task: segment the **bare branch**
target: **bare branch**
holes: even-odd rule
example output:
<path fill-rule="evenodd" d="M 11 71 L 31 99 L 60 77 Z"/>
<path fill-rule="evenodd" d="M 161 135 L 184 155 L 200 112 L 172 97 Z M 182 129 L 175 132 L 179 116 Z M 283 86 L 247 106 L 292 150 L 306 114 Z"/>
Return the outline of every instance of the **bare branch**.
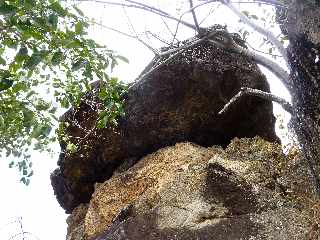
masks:
<path fill-rule="evenodd" d="M 117 33 L 133 39 L 137 40 L 145 46 L 150 50 L 156 55 L 159 55 L 159 52 L 148 44 L 141 39 L 137 36 L 132 35 L 121 31 L 105 25 L 104 24 L 93 21 L 89 21 L 92 23 L 99 26 L 115 32 Z"/>
<path fill-rule="evenodd" d="M 207 36 L 212 38 L 209 40 L 218 47 L 223 48 L 229 51 L 234 51 L 240 54 L 244 54 L 251 59 L 255 60 L 257 63 L 262 65 L 274 73 L 282 81 L 285 86 L 289 89 L 291 88 L 289 82 L 289 74 L 276 63 L 259 54 L 252 52 L 247 49 L 240 46 L 235 43 L 229 33 L 226 32 L 220 33 L 220 37 L 224 38 L 221 43 L 221 39 L 216 39 L 216 33 L 218 32 L 214 31 L 215 36 Z M 268 37 L 273 39 L 274 43 L 277 43 L 282 55 L 286 58 L 286 51 L 282 45 L 272 33 L 258 26 L 245 16 L 241 13 L 227 0 L 210 0 L 195 6 L 190 9 L 181 15 L 179 19 L 176 18 L 161 10 L 145 4 L 139 3 L 135 1 L 129 0 L 124 0 L 127 2 L 137 4 L 133 6 L 136 7 L 144 9 L 144 10 L 158 14 L 164 17 L 178 21 L 177 28 L 175 34 L 176 35 L 178 27 L 180 23 L 184 24 L 181 19 L 183 15 L 195 9 L 196 8 L 212 2 L 222 2 L 228 6 L 232 10 L 243 20 L 248 24 L 253 27 L 259 32 L 263 34 Z M 132 37 L 136 39 L 151 49 L 157 56 L 158 52 L 136 36 Z M 180 49 L 174 48 L 165 53 L 160 53 L 159 56 L 163 56 L 169 54 L 179 51 Z M 131 7 L 131 5 L 120 3 L 115 4 L 127 7 Z M 191 46 L 181 46 L 182 53 L 185 49 Z M 193 24 L 191 29 L 197 29 Z M 99 1 L 102 2 L 107 2 L 103 1 Z"/>
<path fill-rule="evenodd" d="M 277 0 L 253 0 L 254 4 L 256 2 L 258 3 L 270 5 L 277 7 L 283 8 L 287 8 L 289 7 L 283 4 Z"/>
<path fill-rule="evenodd" d="M 282 57 L 284 56 L 275 54 L 264 52 L 266 51 L 262 51 L 257 49 L 247 42 L 246 41 L 246 45 L 254 51 L 261 53 L 265 55 L 268 55 L 272 57 L 277 57 L 284 58 Z"/>
<path fill-rule="evenodd" d="M 158 15 L 175 21 L 180 21 L 180 23 L 192 29 L 196 30 L 196 26 L 192 24 L 185 21 L 179 20 L 179 19 L 160 9 L 144 4 L 134 1 L 129 0 L 125 0 L 123 1 L 131 3 L 133 4 L 128 4 L 121 2 L 123 3 L 109 1 L 101 0 L 78 0 L 76 1 L 83 2 L 94 2 L 104 4 L 113 5 L 123 7 L 132 8 L 136 8 L 138 9 L 147 11 Z M 208 4 L 206 3 L 205 3 L 201 5 Z"/>
<path fill-rule="evenodd" d="M 225 46 L 224 45 L 218 41 L 213 40 L 214 37 L 220 35 L 222 31 L 218 30 L 216 30 L 205 36 L 188 44 L 186 44 L 180 47 L 168 50 L 168 51 L 160 53 L 159 58 L 156 58 L 149 64 L 154 63 L 155 66 L 145 73 L 140 75 L 135 81 L 135 83 L 130 86 L 129 89 L 136 87 L 141 84 L 146 80 L 143 80 L 153 72 L 158 69 L 162 66 L 168 63 L 179 55 L 186 50 L 203 42 L 204 41 L 208 40 L 210 38 L 212 43 L 221 48 Z M 160 61 L 161 57 L 165 57 L 171 54 L 173 54 L 170 56 L 162 62 L 158 64 L 156 64 Z M 152 66 L 153 65 L 148 65 L 148 68 Z"/>
<path fill-rule="evenodd" d="M 171 35 L 174 36 L 174 33 L 172 31 L 163 17 L 161 17 L 161 19 L 163 23 Z"/>
<path fill-rule="evenodd" d="M 221 39 L 216 39 L 218 40 L 217 42 L 214 38 L 222 34 L 222 31 L 224 34 L 224 31 L 218 30 L 214 30 L 214 31 L 210 33 L 198 40 L 194 41 L 189 45 L 184 45 L 180 47 L 171 49 L 167 51 L 160 53 L 160 56 L 166 56 L 176 52 L 183 49 L 187 49 L 200 43 L 205 40 L 207 40 L 211 39 L 210 41 L 218 47 L 223 48 L 226 46 L 218 42 Z"/>
<path fill-rule="evenodd" d="M 190 10 L 192 14 L 196 28 L 196 30 L 198 33 L 199 35 L 200 33 L 200 29 L 198 21 L 196 16 L 195 11 L 193 8 L 194 7 L 193 5 L 193 1 L 191 0 L 189 0 L 190 8 Z"/>
<path fill-rule="evenodd" d="M 183 23 L 182 19 L 185 14 L 189 13 L 189 12 L 194 10 L 199 7 L 213 2 L 217 2 L 219 0 L 209 0 L 205 2 L 197 5 L 189 9 L 180 15 L 179 19 L 176 26 L 175 32 L 173 37 L 172 44 L 173 44 L 176 38 L 176 37 L 180 23 Z M 201 30 L 200 26 L 199 29 Z M 195 30 L 197 30 L 196 28 Z"/>
<path fill-rule="evenodd" d="M 165 40 L 161 38 L 161 37 L 156 34 L 151 32 L 152 31 L 147 31 L 145 32 L 146 36 L 150 35 L 154 38 L 163 43 L 167 45 L 170 45 L 170 43 L 169 43 Z"/>
<path fill-rule="evenodd" d="M 217 4 L 215 9 L 213 5 L 210 10 L 206 16 L 201 20 L 199 24 L 201 25 L 202 23 L 206 21 L 209 16 L 221 6 L 221 4 Z"/>
<path fill-rule="evenodd" d="M 138 77 L 138 79 L 136 79 L 134 84 L 129 87 L 129 89 L 135 88 L 139 85 L 143 84 L 147 76 L 148 76 L 156 70 L 160 68 L 162 66 L 168 63 L 179 55 L 186 50 L 194 46 L 199 44 L 204 41 L 207 40 L 207 37 L 204 37 L 193 42 L 188 45 L 185 45 L 179 48 L 173 50 L 175 53 L 170 56 L 166 59 L 150 69 L 150 70 Z M 167 55 L 173 53 L 172 50 L 171 50 L 168 51 L 160 54 L 162 57 Z M 156 63 L 158 62 L 157 60 Z"/>
<path fill-rule="evenodd" d="M 223 48 L 227 51 L 230 51 L 238 53 L 244 55 L 262 65 L 275 74 L 288 89 L 291 89 L 291 86 L 289 82 L 289 74 L 282 68 L 276 63 L 263 56 L 249 50 L 240 46 L 236 43 L 235 42 L 230 34 L 226 31 L 220 30 L 222 31 L 216 32 L 220 34 L 210 35 L 210 39 L 209 42 L 211 42 L 215 45 L 219 47 Z M 214 42 L 211 40 L 215 40 Z"/>
<path fill-rule="evenodd" d="M 265 100 L 266 100 L 279 103 L 283 108 L 285 110 L 291 114 L 293 113 L 293 110 L 291 104 L 285 100 L 281 98 L 270 93 L 255 89 L 244 87 L 240 89 L 240 91 L 235 96 L 230 99 L 228 103 L 224 106 L 222 110 L 220 110 L 218 114 L 220 115 L 226 113 L 230 108 L 233 105 L 238 101 L 244 96 L 253 96 L 261 98 Z"/>
<path fill-rule="evenodd" d="M 250 4 L 254 3 L 270 5 L 277 7 L 283 8 L 287 9 L 289 7 L 285 5 L 276 0 L 252 0 L 251 2 L 247 1 L 232 1 L 232 3 L 246 3 Z M 200 1 L 209 1 L 207 0 L 197 0 Z M 216 0 L 219 1 L 221 0 Z"/>
<path fill-rule="evenodd" d="M 156 55 L 160 54 L 158 52 L 158 51 L 149 44 L 142 40 L 137 33 L 129 16 L 127 13 L 126 8 L 123 7 L 123 10 L 126 17 L 129 25 L 131 29 L 131 30 L 134 34 L 135 38 L 142 43 L 150 50 Z"/>
<path fill-rule="evenodd" d="M 39 238 L 33 234 L 29 232 L 23 231 L 25 232 L 14 234 L 16 235 L 11 236 L 8 240 L 12 240 L 18 238 L 16 237 L 20 237 L 21 240 L 21 236 L 23 240 L 26 240 L 26 235 L 28 235 L 38 240 L 40 240 L 40 238 Z"/>
<path fill-rule="evenodd" d="M 233 12 L 246 24 L 253 28 L 256 31 L 263 35 L 274 44 L 280 53 L 284 58 L 286 62 L 286 63 L 289 67 L 288 61 L 287 54 L 286 50 L 282 44 L 273 34 L 273 33 L 263 28 L 256 24 L 252 21 L 246 16 L 239 11 L 229 0 L 222 0 L 220 1 L 224 4 Z"/>
<path fill-rule="evenodd" d="M 244 48 L 243 47 L 241 53 L 254 60 L 259 64 L 265 67 L 277 76 L 285 86 L 289 91 L 292 87 L 289 80 L 289 73 L 282 68 L 275 62 L 257 53 Z"/>

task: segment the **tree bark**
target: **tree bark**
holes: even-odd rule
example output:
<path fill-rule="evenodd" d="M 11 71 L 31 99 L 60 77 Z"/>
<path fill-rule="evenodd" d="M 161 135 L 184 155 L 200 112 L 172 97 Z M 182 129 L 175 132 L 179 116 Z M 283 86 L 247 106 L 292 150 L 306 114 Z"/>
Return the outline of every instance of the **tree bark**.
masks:
<path fill-rule="evenodd" d="M 312 176 L 313 175 L 316 193 L 320 198 L 320 86 L 320 17 L 320 4 L 315 1 L 287 0 L 288 9 L 284 10 L 277 9 L 277 19 L 280 24 L 282 32 L 288 36 L 290 44 L 287 49 L 289 64 L 291 68 L 290 81 L 290 91 L 292 98 L 292 103 L 294 111 L 291 122 L 295 131 L 305 157 L 309 165 Z"/>

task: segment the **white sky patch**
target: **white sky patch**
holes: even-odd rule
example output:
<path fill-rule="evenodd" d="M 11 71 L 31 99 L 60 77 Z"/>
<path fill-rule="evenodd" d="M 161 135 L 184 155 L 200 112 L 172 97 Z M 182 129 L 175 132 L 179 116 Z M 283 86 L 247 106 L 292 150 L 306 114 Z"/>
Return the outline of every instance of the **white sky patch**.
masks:
<path fill-rule="evenodd" d="M 9 159 L 0 159 L 1 170 L 0 181 L 0 188 L 2 189 L 0 211 L 0 239 L 7 240 L 19 231 L 19 226 L 14 223 L 5 225 L 22 216 L 24 230 L 30 232 L 42 240 L 56 240 L 65 239 L 67 227 L 65 220 L 66 216 L 63 209 L 59 205 L 54 196 L 49 177 L 51 172 L 55 169 L 59 151 L 58 143 L 55 147 L 56 153 L 52 158 L 44 153 L 41 154 L 34 152 L 31 159 L 34 163 L 35 173 L 31 180 L 30 186 L 26 187 L 19 182 L 16 169 L 8 169 Z M 142 44 L 135 40 L 105 29 L 99 25 L 91 28 L 89 33 L 91 37 L 129 59 L 129 64 L 121 63 L 115 70 L 113 74 L 126 82 L 132 82 L 153 58 L 153 53 Z M 95 19 L 95 21 L 131 34 L 135 34 L 130 26 L 122 8 L 98 4 L 91 2 L 79 4 L 79 7 L 90 17 Z M 201 7 L 196 10 L 200 23 L 203 19 L 203 26 L 208 26 L 214 23 L 227 24 L 229 32 L 237 32 L 241 27 L 251 33 L 252 29 L 240 23 L 229 10 L 222 6 L 218 7 L 212 4 Z M 164 39 L 172 40 L 172 35 L 165 26 L 162 19 L 155 15 L 136 9 L 127 9 L 126 13 L 132 22 L 136 33 L 151 31 Z M 188 9 L 188 1 L 158 0 L 145 0 L 147 4 L 157 6 L 176 16 L 177 10 L 181 13 Z M 289 100 L 290 96 L 277 78 L 267 70 L 262 68 L 271 86 L 272 93 Z M 261 46 L 261 36 L 254 33 L 249 35 L 249 44 L 260 50 L 268 51 L 268 45 Z M 242 4 L 240 9 L 246 9 L 262 17 L 264 10 L 255 4 Z M 183 40 L 194 35 L 194 31 L 181 26 L 177 36 L 178 40 Z M 149 39 L 144 37 L 149 44 L 158 48 L 164 45 L 149 35 Z M 279 106 L 275 105 L 275 113 L 283 113 L 287 122 L 289 117 Z M 165 20 L 171 29 L 175 29 L 176 22 Z M 186 14 L 183 20 L 193 23 L 191 14 Z M 279 28 L 268 29 L 279 34 Z M 25 240 L 37 239 L 30 236 Z M 275 60 L 283 65 L 283 61 Z M 207 17 L 211 11 L 211 16 Z"/>

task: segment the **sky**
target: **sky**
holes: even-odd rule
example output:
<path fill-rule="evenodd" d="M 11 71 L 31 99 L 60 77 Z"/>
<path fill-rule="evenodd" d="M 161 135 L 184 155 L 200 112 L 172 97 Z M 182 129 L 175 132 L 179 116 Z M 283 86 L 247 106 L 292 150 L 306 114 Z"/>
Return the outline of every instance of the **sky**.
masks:
<path fill-rule="evenodd" d="M 35 173 L 31 180 L 31 184 L 27 187 L 20 183 L 16 169 L 8 169 L 9 159 L 1 159 L 0 164 L 1 173 L 0 178 L 1 199 L 0 210 L 0 239 L 5 240 L 20 232 L 21 227 L 17 219 L 21 217 L 24 230 L 33 234 L 24 240 L 36 239 L 47 240 L 54 240 L 65 239 L 67 227 L 65 220 L 67 216 L 56 200 L 50 182 L 50 173 L 55 169 L 59 151 L 58 143 L 53 146 L 56 153 L 52 156 L 42 153 L 33 152 L 32 157 Z M 96 22 L 100 23 L 124 32 L 133 34 L 142 32 L 151 31 L 164 39 L 171 39 L 172 37 L 162 19 L 142 11 L 129 9 L 125 11 L 121 8 L 117 7 L 105 6 L 101 4 L 91 2 L 89 3 L 82 3 L 78 6 L 91 18 Z M 100 26 L 96 26 L 90 29 L 89 35 L 99 42 L 105 44 L 130 60 L 129 64 L 121 63 L 112 74 L 127 82 L 133 81 L 153 57 L 153 53 L 142 44 L 136 40 L 129 38 Z M 236 31 L 244 25 L 240 25 L 237 18 L 227 9 L 212 5 L 199 8 L 197 12 L 200 20 L 204 19 L 203 26 L 211 25 L 215 23 L 227 24 L 229 31 Z M 174 15 L 181 14 L 184 10 L 183 0 L 145 0 L 146 3 L 166 9 Z M 262 68 L 271 86 L 272 93 L 289 100 L 289 95 L 273 74 Z M 241 4 L 242 9 L 247 9 L 259 16 L 266 14 L 254 4 Z M 266 46 L 260 46 L 262 40 L 256 35 L 249 37 L 250 44 L 258 49 L 263 50 Z M 178 38 L 182 40 L 192 36 L 194 32 L 189 29 L 181 28 L 178 33 Z M 145 41 L 157 48 L 164 45 L 150 36 L 148 37 L 142 36 Z M 284 114 L 280 107 L 275 105 L 276 114 Z M 166 22 L 171 29 L 175 29 L 175 22 Z M 185 20 L 192 22 L 191 14 L 186 14 Z M 269 29 L 278 34 L 280 29 L 275 28 Z M 288 121 L 287 113 L 283 118 Z M 206 17 L 212 11 L 211 17 Z M 283 65 L 282 60 L 276 60 Z M 133 31 L 130 21 L 134 27 Z M 250 28 L 245 29 L 250 32 Z"/>

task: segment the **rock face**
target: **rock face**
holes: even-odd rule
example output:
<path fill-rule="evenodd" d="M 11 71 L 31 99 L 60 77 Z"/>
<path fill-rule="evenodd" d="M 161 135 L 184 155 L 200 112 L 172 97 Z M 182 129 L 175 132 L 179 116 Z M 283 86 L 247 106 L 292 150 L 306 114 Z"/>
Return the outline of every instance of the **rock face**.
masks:
<path fill-rule="evenodd" d="M 190 143 L 179 143 L 174 146 L 165 148 L 145 157 L 131 168 L 123 173 L 116 174 L 110 179 L 101 184 L 97 185 L 89 204 L 77 207 L 69 217 L 68 240 L 90 239 L 95 240 L 125 240 L 165 240 L 174 239 L 178 240 L 201 239 L 229 240 L 248 239 L 308 239 L 310 220 L 310 214 L 302 208 L 301 203 L 292 199 L 292 191 L 298 192 L 304 197 L 310 190 L 307 175 L 297 161 L 283 155 L 279 145 L 265 141 L 258 137 L 253 139 L 234 139 L 230 145 L 224 150 L 219 147 L 204 148 Z"/>
<path fill-rule="evenodd" d="M 77 110 L 70 110 L 64 115 L 64 120 L 67 124 L 66 132 L 71 142 L 78 146 L 78 152 L 70 154 L 65 152 L 65 144 L 61 142 L 62 152 L 58 163 L 60 167 L 51 176 L 52 184 L 59 203 L 69 213 L 79 204 L 88 202 L 94 190 L 94 184 L 108 179 L 121 164 L 130 162 L 134 163 L 138 159 L 163 147 L 173 145 L 178 142 L 189 141 L 204 146 L 220 145 L 225 146 L 235 137 L 253 137 L 258 135 L 267 140 L 278 141 L 274 131 L 274 119 L 271 103 L 254 97 L 246 97 L 222 116 L 217 114 L 228 101 L 233 96 L 243 87 L 257 88 L 269 92 L 269 86 L 264 76 L 260 71 L 256 64 L 237 54 L 224 51 L 205 42 L 187 50 L 168 64 L 164 65 L 131 88 L 125 98 L 125 116 L 119 120 L 118 127 L 114 128 L 108 127 L 101 130 L 94 129 L 100 105 L 95 94 L 87 94 Z"/>

